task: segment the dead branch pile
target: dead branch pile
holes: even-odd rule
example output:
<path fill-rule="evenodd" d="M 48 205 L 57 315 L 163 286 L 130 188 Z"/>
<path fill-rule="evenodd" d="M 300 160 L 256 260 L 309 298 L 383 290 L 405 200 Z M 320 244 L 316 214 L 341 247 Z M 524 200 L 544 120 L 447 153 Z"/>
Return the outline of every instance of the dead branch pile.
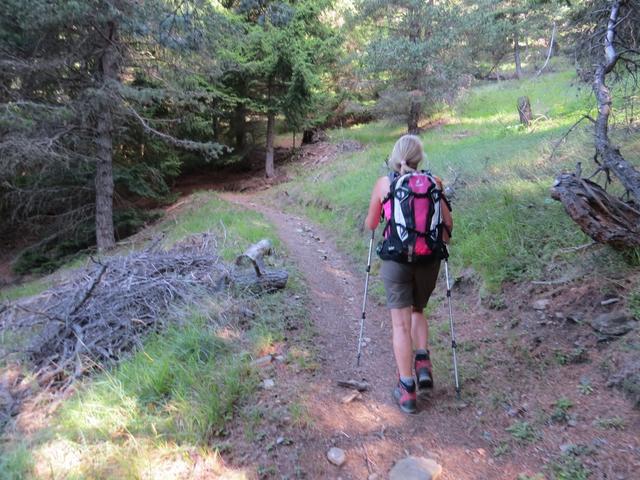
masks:
<path fill-rule="evenodd" d="M 64 387 L 92 367 L 111 363 L 140 344 L 144 334 L 161 328 L 167 318 L 176 318 L 170 312 L 176 313 L 198 303 L 203 297 L 220 291 L 230 284 L 246 287 L 262 286 L 269 289 L 285 287 L 287 274 L 282 271 L 265 272 L 262 277 L 276 276 L 281 280 L 275 284 L 264 278 L 260 278 L 253 270 L 248 271 L 223 263 L 210 246 L 210 236 L 204 235 L 191 239 L 168 251 L 152 249 L 127 255 L 106 258 L 81 271 L 72 278 L 37 296 L 0 307 L 0 329 L 35 332 L 31 342 L 22 350 L 35 368 L 41 385 L 55 385 Z"/>

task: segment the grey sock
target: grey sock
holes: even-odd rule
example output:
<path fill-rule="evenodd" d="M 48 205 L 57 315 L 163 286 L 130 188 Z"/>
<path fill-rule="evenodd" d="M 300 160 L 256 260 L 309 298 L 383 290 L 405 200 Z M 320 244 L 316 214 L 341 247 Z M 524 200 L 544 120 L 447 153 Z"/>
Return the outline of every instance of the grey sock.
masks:
<path fill-rule="evenodd" d="M 400 380 L 403 384 L 403 385 L 409 389 L 413 387 L 414 383 L 414 381 L 413 377 L 402 377 L 401 375 Z"/>
<path fill-rule="evenodd" d="M 426 349 L 416 349 L 415 355 L 428 355 L 428 350 Z"/>

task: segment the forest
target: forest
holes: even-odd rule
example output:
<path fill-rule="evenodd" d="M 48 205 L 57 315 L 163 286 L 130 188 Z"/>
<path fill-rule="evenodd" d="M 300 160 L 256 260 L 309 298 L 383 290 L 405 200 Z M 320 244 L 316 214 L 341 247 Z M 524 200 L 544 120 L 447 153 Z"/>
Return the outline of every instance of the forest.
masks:
<path fill-rule="evenodd" d="M 640 0 L 1 0 L 0 5 L 0 478 L 404 478 L 557 480 L 632 478 L 640 465 L 640 211 Z M 437 289 L 427 308 L 436 387 L 413 422 L 393 411 L 385 382 L 395 374 L 379 261 L 364 271 L 369 234 L 363 226 L 372 184 L 387 173 L 393 143 L 405 133 L 422 138 L 427 167 L 441 177 L 455 217 L 446 297 Z M 460 366 L 463 399 L 453 398 L 451 346 Z M 401 462 L 414 460 L 423 476 L 411 476 Z M 455 340 L 449 287 L 460 338 Z"/>

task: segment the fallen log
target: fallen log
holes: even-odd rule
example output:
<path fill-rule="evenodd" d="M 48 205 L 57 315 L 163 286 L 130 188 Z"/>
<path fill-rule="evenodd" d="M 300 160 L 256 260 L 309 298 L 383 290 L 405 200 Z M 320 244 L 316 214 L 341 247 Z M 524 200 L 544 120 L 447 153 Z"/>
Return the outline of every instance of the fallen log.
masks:
<path fill-rule="evenodd" d="M 626 203 L 610 195 L 597 184 L 589 180 L 581 178 L 578 173 L 563 173 L 557 177 L 551 191 L 551 197 L 562 203 L 567 213 L 582 230 L 587 235 L 597 242 L 607 244 L 617 249 L 623 249 L 640 246 L 640 211 L 634 203 Z"/>
<path fill-rule="evenodd" d="M 276 290 L 285 288 L 288 280 L 288 272 L 284 270 L 274 270 L 270 271 L 266 271 L 261 275 L 255 275 L 253 273 L 243 273 L 237 272 L 232 274 L 230 279 L 232 284 L 241 289 L 247 289 L 255 293 L 264 292 L 271 292 Z"/>

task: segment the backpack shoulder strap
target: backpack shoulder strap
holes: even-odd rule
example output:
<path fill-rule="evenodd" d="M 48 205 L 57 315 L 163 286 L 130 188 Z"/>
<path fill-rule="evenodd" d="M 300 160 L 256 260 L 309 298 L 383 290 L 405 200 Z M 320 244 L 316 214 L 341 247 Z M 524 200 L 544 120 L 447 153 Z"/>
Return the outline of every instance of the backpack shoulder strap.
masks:
<path fill-rule="evenodd" d="M 390 190 L 384 198 L 382 202 L 383 204 L 390 200 L 392 193 L 394 182 L 398 179 L 400 175 L 396 172 L 394 171 L 390 171 L 387 176 L 389 180 L 390 184 Z"/>

